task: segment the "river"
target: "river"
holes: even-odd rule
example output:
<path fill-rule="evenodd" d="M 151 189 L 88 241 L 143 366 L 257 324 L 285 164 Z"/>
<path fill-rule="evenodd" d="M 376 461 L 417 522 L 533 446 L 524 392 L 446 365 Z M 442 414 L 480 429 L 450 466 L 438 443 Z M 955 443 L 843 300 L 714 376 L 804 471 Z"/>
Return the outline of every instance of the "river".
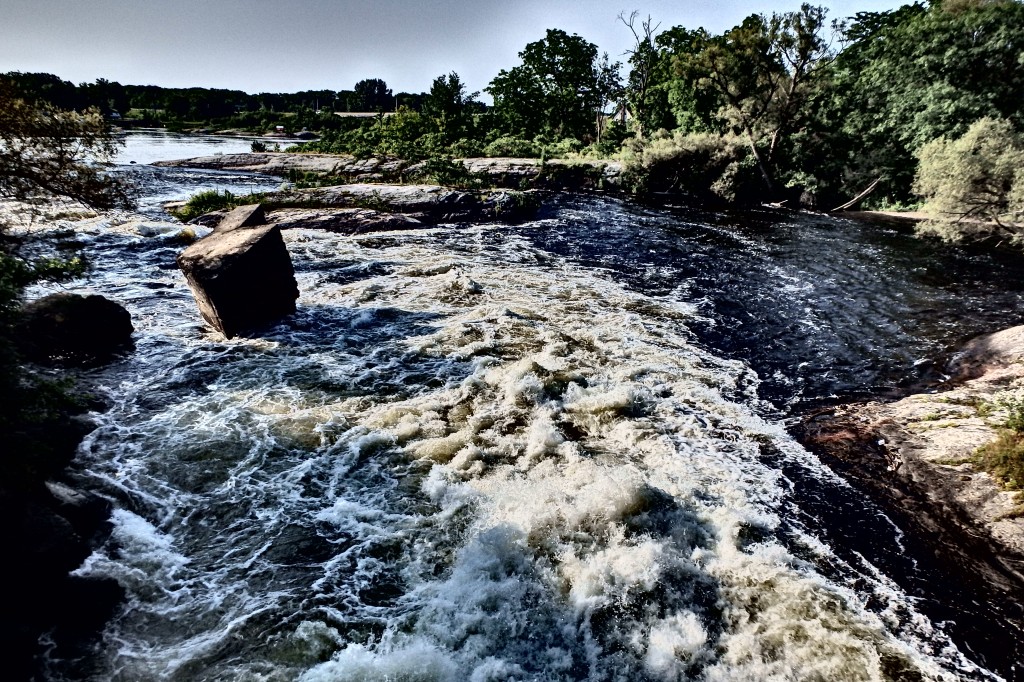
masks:
<path fill-rule="evenodd" d="M 809 406 L 841 398 L 886 394 L 912 383 L 940 380 L 941 361 L 960 339 L 1019 323 L 1024 279 L 1020 261 L 922 242 L 899 230 L 800 213 L 715 213 L 684 208 L 649 208 L 598 196 L 552 197 L 536 219 L 523 224 L 447 225 L 413 231 L 354 236 L 299 230 L 285 232 L 301 293 L 298 313 L 257 338 L 225 341 L 204 326 L 173 259 L 182 246 L 138 228 L 163 219 L 158 204 L 212 187 L 240 193 L 276 187 L 279 181 L 246 174 L 153 168 L 146 161 L 237 150 L 238 141 L 147 133 L 129 136 L 121 170 L 139 182 L 143 215 L 74 225 L 95 270 L 71 290 L 99 292 L 129 307 L 137 331 L 135 352 L 84 377 L 111 406 L 82 444 L 69 476 L 115 503 L 113 534 L 77 574 L 116 579 L 128 596 L 97 645 L 84 656 L 49 660 L 49 679 L 142 680 L 979 680 L 1016 678 L 1020 656 L 1020 613 L 956 584 L 884 512 L 792 439 L 785 427 Z"/>

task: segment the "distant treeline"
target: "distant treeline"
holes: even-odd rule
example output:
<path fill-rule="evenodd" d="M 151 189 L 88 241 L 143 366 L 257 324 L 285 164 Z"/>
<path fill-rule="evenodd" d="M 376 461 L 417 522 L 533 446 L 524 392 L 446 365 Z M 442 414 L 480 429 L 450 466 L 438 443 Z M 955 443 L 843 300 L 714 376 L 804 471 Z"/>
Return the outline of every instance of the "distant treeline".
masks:
<path fill-rule="evenodd" d="M 319 131 L 322 139 L 306 146 L 312 151 L 421 158 L 488 155 L 617 157 L 629 164 L 628 185 L 638 193 L 683 193 L 709 201 L 797 200 L 828 207 L 872 188 L 869 200 L 890 205 L 905 204 L 927 194 L 920 183 L 914 190 L 923 148 L 937 140 L 962 138 L 975 125 L 983 140 L 1001 130 L 1006 147 L 1015 149 L 1024 121 L 1024 3 L 1020 0 L 930 0 L 883 12 L 864 12 L 834 21 L 822 7 L 805 4 L 798 11 L 751 16 L 722 34 L 679 26 L 663 29 L 656 19 L 635 14 L 618 17 L 631 43 L 622 66 L 582 37 L 554 28 L 519 52 L 521 63 L 497 74 L 486 88 L 495 104 L 485 108 L 454 72 L 435 78 L 429 92 L 392 94 L 382 79 L 363 79 L 352 90 L 250 95 L 237 91 L 126 86 L 102 80 L 76 86 L 45 74 L 8 74 L 23 92 L 68 108 L 91 106 L 138 118 L 153 117 L 167 124 L 204 122 L 256 131 L 273 124 Z M 1014 179 L 985 180 L 999 197 L 1007 196 Z M 328 112 L 396 112 L 366 119 L 338 117 Z"/>
<path fill-rule="evenodd" d="M 100 78 L 93 82 L 76 85 L 51 74 L 10 72 L 0 76 L 13 82 L 26 99 L 47 101 L 62 109 L 79 110 L 96 107 L 105 115 L 116 113 L 124 117 L 131 111 L 158 111 L 182 120 L 211 120 L 228 118 L 242 112 L 294 112 L 303 108 L 316 110 L 323 109 L 342 112 L 394 111 L 397 101 L 403 105 L 417 107 L 424 95 L 411 93 L 393 94 L 382 79 L 363 79 L 351 90 L 311 90 L 293 93 L 262 93 L 253 95 L 237 90 L 201 88 L 168 88 L 151 85 L 126 85 Z"/>

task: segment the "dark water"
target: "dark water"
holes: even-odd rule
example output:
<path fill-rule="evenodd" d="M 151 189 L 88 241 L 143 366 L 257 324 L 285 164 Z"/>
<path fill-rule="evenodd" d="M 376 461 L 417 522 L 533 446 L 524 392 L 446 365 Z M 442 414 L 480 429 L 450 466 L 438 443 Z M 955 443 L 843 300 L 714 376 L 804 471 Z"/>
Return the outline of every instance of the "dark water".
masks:
<path fill-rule="evenodd" d="M 964 337 L 1017 324 L 1024 282 L 1020 261 L 924 243 L 901 231 L 805 214 L 718 214 L 686 209 L 650 209 L 597 197 L 553 198 L 538 219 L 521 225 L 461 226 L 357 237 L 308 232 L 286 234 L 302 293 L 299 313 L 260 339 L 225 342 L 203 328 L 174 265 L 178 243 L 95 228 L 83 237 L 98 269 L 80 288 L 100 290 L 130 307 L 138 329 L 136 354 L 92 377 L 113 405 L 79 454 L 76 479 L 116 503 L 114 538 L 80 572 L 119 580 L 130 596 L 96 650 L 84 659 L 51 661 L 53 679 L 474 680 L 539 679 L 1015 679 L 1020 642 L 1018 607 L 957 576 L 862 492 L 840 480 L 785 433 L 786 420 L 835 397 L 887 394 L 909 383 L 941 379 L 942 360 Z M 149 196 L 169 197 L 214 182 L 261 185 L 257 177 L 140 169 Z"/>
<path fill-rule="evenodd" d="M 690 209 L 653 210 L 625 205 L 604 213 L 585 200 L 561 200 L 557 221 L 528 233 L 536 247 L 567 257 L 584 266 L 607 269 L 610 275 L 647 294 L 692 299 L 714 324 L 693 329 L 699 341 L 717 353 L 742 360 L 756 370 L 762 381 L 759 394 L 784 412 L 836 397 L 876 397 L 910 385 L 943 379 L 940 371 L 952 352 L 967 339 L 1024 322 L 1024 258 L 1008 253 L 993 253 L 914 238 L 912 230 L 806 213 L 750 212 L 734 215 Z"/>

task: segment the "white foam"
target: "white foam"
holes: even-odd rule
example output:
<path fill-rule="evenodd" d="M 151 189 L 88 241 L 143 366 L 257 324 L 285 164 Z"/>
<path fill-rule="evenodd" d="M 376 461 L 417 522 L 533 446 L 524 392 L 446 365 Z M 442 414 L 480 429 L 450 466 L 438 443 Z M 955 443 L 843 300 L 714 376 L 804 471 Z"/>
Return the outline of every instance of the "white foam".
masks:
<path fill-rule="evenodd" d="M 386 245 L 298 230 L 285 235 L 299 265 L 301 307 L 353 338 L 290 337 L 287 328 L 266 341 L 222 344 L 194 339 L 179 350 L 177 376 L 162 369 L 120 390 L 135 395 L 123 400 L 85 450 L 99 478 L 147 503 L 150 526 L 123 518 L 130 564 L 160 559 L 153 585 L 189 569 L 189 610 L 154 605 L 167 636 L 132 631 L 128 615 L 113 630 L 131 656 L 191 660 L 221 644 L 252 613 L 271 613 L 287 595 L 251 594 L 254 573 L 274 585 L 271 542 L 248 524 L 276 534 L 290 524 L 317 529 L 338 547 L 292 591 L 319 601 L 289 632 L 308 649 L 303 680 L 629 679 L 647 675 L 661 679 L 880 679 L 894 665 L 939 680 L 963 660 L 895 585 L 856 566 L 845 567 L 853 582 L 874 584 L 890 603 L 880 614 L 847 585 L 823 578 L 814 563 L 789 551 L 794 543 L 834 565 L 841 561 L 794 518 L 795 540 L 782 527 L 789 492 L 781 473 L 762 458 L 763 448 L 828 481 L 831 474 L 753 408 L 758 377 L 738 362 L 719 359 L 689 343 L 687 325 L 703 323 L 691 305 L 644 296 L 544 256 L 541 266 L 513 234 L 497 247 L 473 240 L 455 265 L 440 228 L 399 235 Z M 255 536 L 232 550 L 232 569 L 215 565 L 206 547 L 181 547 L 208 504 L 236 515 L 224 537 Z M 343 284 L 324 282 L 300 265 L 312 257 L 395 263 L 391 272 Z M 169 481 L 182 471 L 161 472 L 160 453 L 209 469 L 198 481 Z M 145 407 L 150 390 L 176 381 L 187 387 L 166 407 Z M 401 594 L 381 605 L 362 600 L 385 576 Z M 383 627 L 383 634 L 350 639 L 341 622 Z M 173 618 L 201 616 L 214 623 L 199 637 Z M 198 450 L 213 443 L 219 456 L 195 462 Z M 115 668 L 129 654 L 107 653 Z"/>

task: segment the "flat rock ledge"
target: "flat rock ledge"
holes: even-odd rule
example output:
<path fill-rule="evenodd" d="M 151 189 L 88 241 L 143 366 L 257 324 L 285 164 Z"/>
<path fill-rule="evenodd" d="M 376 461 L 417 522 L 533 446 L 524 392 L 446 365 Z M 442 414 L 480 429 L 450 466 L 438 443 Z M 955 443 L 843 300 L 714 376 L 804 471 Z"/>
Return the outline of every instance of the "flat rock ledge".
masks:
<path fill-rule="evenodd" d="M 1006 490 L 990 474 L 976 469 L 970 459 L 978 448 L 994 440 L 1006 414 L 997 406 L 1000 399 L 1024 397 L 1024 325 L 971 340 L 954 358 L 950 365 L 952 388 L 941 392 L 912 395 L 891 403 L 871 402 L 848 405 L 809 416 L 797 430 L 797 437 L 845 473 L 879 491 L 928 530 L 950 541 L 977 542 L 978 547 L 962 547 L 966 559 L 973 555 L 984 544 L 1001 570 L 1017 580 L 1017 589 L 1024 585 L 1024 520 L 1019 516 L 1024 494 Z"/>
<path fill-rule="evenodd" d="M 421 228 L 444 222 L 478 223 L 495 221 L 516 222 L 532 218 L 541 204 L 536 192 L 500 189 L 488 190 L 456 190 L 436 185 L 394 185 L 358 183 L 318 188 L 289 190 L 261 195 L 260 201 L 266 213 L 267 223 L 283 229 L 306 228 L 354 234 Z M 229 212 L 223 209 L 201 216 L 192 222 L 214 228 Z M 180 201 L 165 205 L 166 210 L 180 205 Z"/>
<path fill-rule="evenodd" d="M 279 152 L 228 154 L 158 162 L 156 166 L 248 171 L 284 177 L 311 175 L 343 179 L 348 182 L 391 183 L 413 181 L 422 175 L 426 163 L 382 158 L 358 159 L 352 156 Z M 491 187 L 511 189 L 583 190 L 592 189 L 615 191 L 620 190 L 623 165 L 617 161 L 584 159 L 578 160 L 557 159 L 545 160 L 526 158 L 467 158 L 457 160 L 471 173 L 485 180 Z"/>

